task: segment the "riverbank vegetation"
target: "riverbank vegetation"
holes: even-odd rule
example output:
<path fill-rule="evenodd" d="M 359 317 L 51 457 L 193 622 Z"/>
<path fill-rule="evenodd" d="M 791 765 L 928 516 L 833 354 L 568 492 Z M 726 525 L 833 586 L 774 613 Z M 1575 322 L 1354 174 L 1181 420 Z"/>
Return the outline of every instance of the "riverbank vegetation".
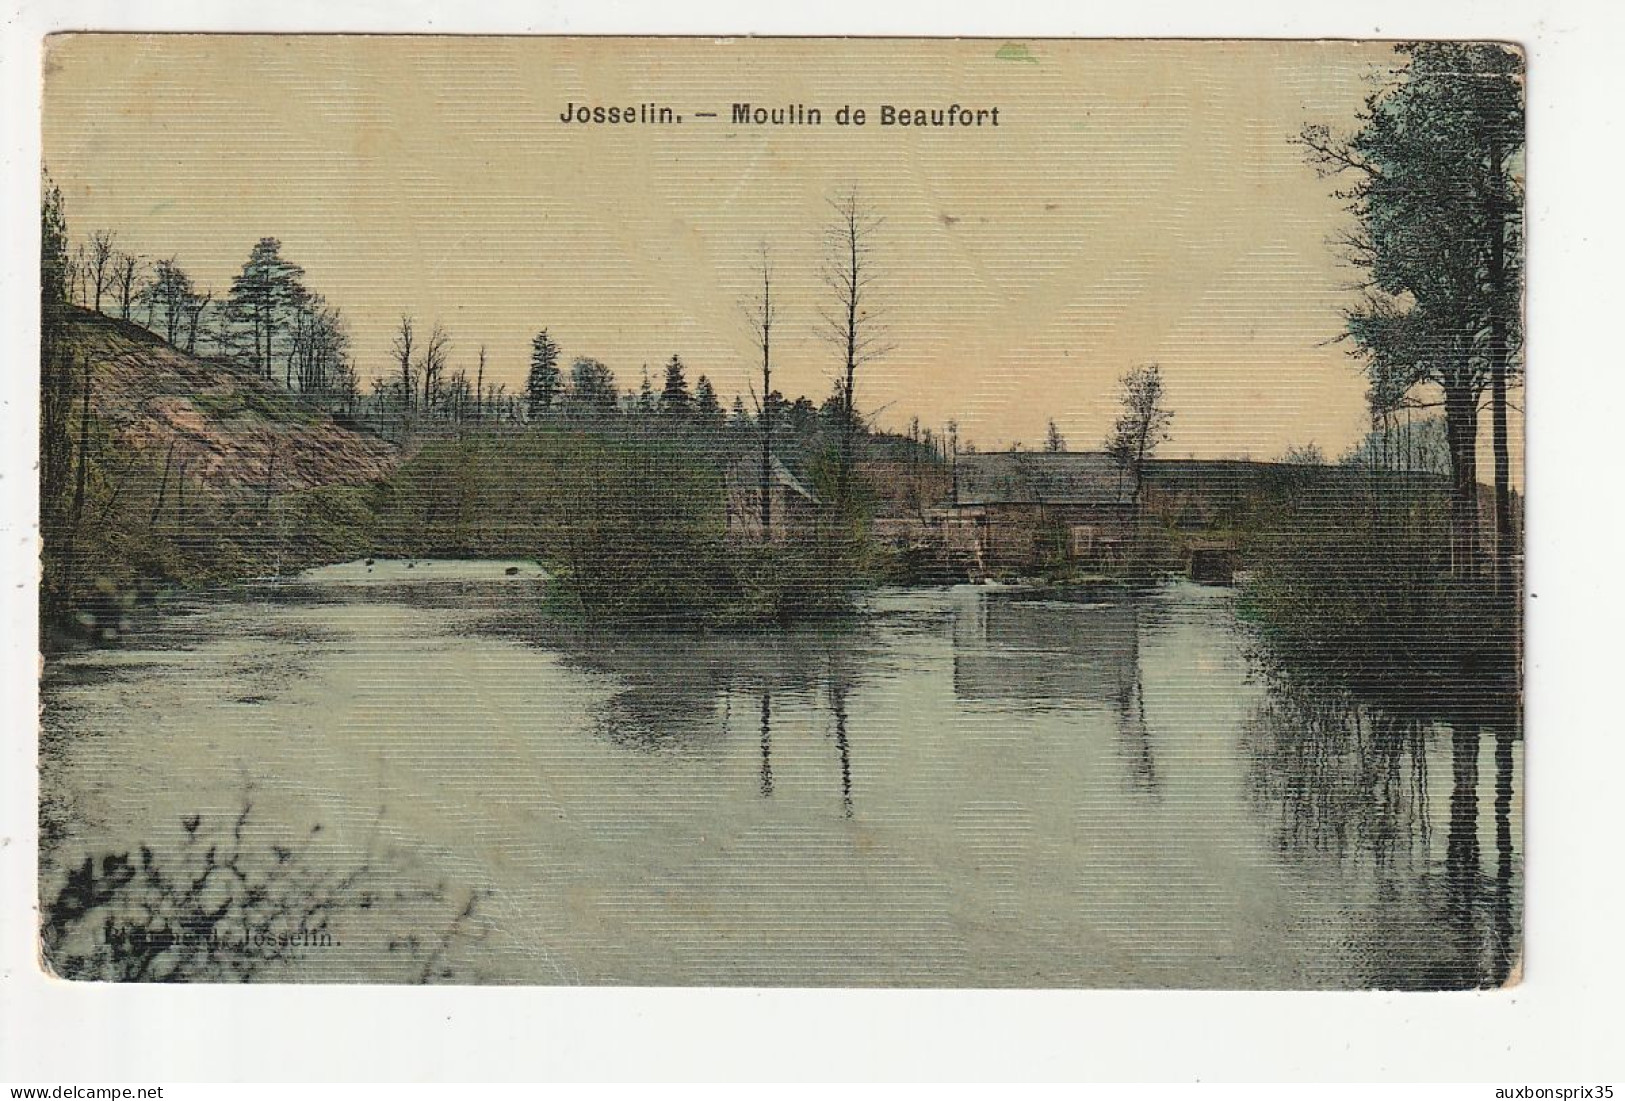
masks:
<path fill-rule="evenodd" d="M 91 250 L 72 251 L 60 194 L 47 183 L 42 205 L 42 631 L 48 643 L 78 636 L 110 637 L 133 610 L 175 589 L 294 573 L 307 566 L 374 556 L 524 557 L 540 561 L 554 578 L 548 600 L 557 613 L 614 618 L 681 616 L 700 623 L 838 615 L 850 606 L 850 591 L 885 573 L 889 562 L 868 537 L 875 508 L 942 482 L 947 444 L 915 424 L 906 436 L 876 432 L 860 412 L 854 396 L 863 368 L 885 352 L 868 304 L 873 282 L 864 274 L 876 224 L 853 194 L 833 205 L 828 283 L 850 323 L 830 330 L 843 358 L 838 382 L 821 404 L 771 388 L 771 269 L 763 252 L 762 389 L 724 409 L 714 384 L 673 354 L 656 377 L 627 389 L 609 366 L 587 355 L 568 357 L 545 328 L 537 333 L 522 395 L 488 381 L 483 347 L 472 371 L 453 367 L 452 334 L 403 316 L 393 342 L 394 366 L 360 395 L 343 316 L 327 307 L 272 238 L 257 243 L 224 303 L 195 289 L 172 260 L 147 270 L 113 248 L 113 233 L 93 233 Z M 753 539 L 729 528 L 729 494 L 766 486 L 783 470 L 807 503 L 791 524 L 781 515 Z M 134 282 L 110 296 L 103 269 L 121 271 Z"/>
<path fill-rule="evenodd" d="M 1254 539 L 1249 553 L 1250 575 L 1242 593 L 1241 612 L 1258 626 L 1266 660 L 1272 665 L 1379 694 L 1400 691 L 1422 698 L 1446 699 L 1479 689 L 1506 690 L 1515 673 L 1516 624 L 1506 622 L 1491 578 L 1451 567 L 1448 485 L 1438 477 L 1407 477 L 1395 474 L 1355 484 L 1355 496 L 1345 507 L 1323 510 L 1293 508 Z"/>
<path fill-rule="evenodd" d="M 374 494 L 369 544 L 390 555 L 457 557 L 536 557 L 554 574 L 550 605 L 561 614 L 617 619 L 680 616 L 705 623 L 835 614 L 849 608 L 848 589 L 862 582 L 860 532 L 831 515 L 771 546 L 728 539 L 723 439 L 713 439 L 716 450 L 696 446 L 697 437 L 646 432 L 637 422 L 470 434 L 429 442 Z"/>
<path fill-rule="evenodd" d="M 1357 129 L 1346 136 L 1321 125 L 1306 125 L 1297 140 L 1311 166 L 1337 183 L 1352 220 L 1343 257 L 1360 276 L 1361 301 L 1346 311 L 1343 338 L 1369 381 L 1368 398 L 1377 445 L 1361 456 L 1373 473 L 1370 488 L 1331 518 L 1300 509 L 1291 528 L 1266 541 L 1248 601 L 1275 653 L 1286 660 L 1326 667 L 1354 680 L 1425 685 L 1441 681 L 1494 688 L 1516 683 L 1521 621 L 1521 535 L 1511 477 L 1508 408 L 1522 374 L 1523 213 L 1523 59 L 1517 52 L 1495 44 L 1419 43 L 1395 47 L 1401 62 L 1368 98 Z M 1393 473 L 1396 449 L 1388 446 L 1402 417 L 1442 407 L 1450 494 L 1444 503 Z M 1491 418 L 1493 494 L 1487 535 L 1478 473 L 1479 418 L 1486 405 Z"/>

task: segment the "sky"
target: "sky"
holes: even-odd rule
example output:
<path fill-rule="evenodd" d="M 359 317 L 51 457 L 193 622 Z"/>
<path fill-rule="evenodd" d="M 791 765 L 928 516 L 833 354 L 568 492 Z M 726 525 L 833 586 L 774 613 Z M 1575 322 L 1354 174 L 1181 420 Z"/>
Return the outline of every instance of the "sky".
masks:
<path fill-rule="evenodd" d="M 387 371 L 390 341 L 403 313 L 451 331 L 453 369 L 488 351 L 487 377 L 521 389 L 533 333 L 546 326 L 567 359 L 586 354 L 607 363 L 629 389 L 675 354 L 714 382 L 725 403 L 748 390 L 757 365 L 742 310 L 761 245 L 771 250 L 779 298 L 775 386 L 821 401 L 840 372 L 841 355 L 816 335 L 830 296 L 818 273 L 831 198 L 853 188 L 882 222 L 874 237 L 876 290 L 892 351 L 859 373 L 856 403 L 882 427 L 959 425 L 959 436 L 983 449 L 1041 445 L 1051 418 L 1074 450 L 1099 448 L 1116 413 L 1116 380 L 1130 367 L 1159 364 L 1174 415 L 1166 456 L 1271 458 L 1311 441 L 1335 458 L 1369 427 L 1359 366 L 1335 340 L 1356 273 L 1339 260 L 1333 242 L 1351 224 L 1341 204 L 1288 140 L 1310 121 L 1348 131 L 1375 75 L 1393 64 L 1390 44 L 1346 42 L 640 39 L 315 36 L 65 35 L 48 40 L 45 63 L 44 155 L 76 236 L 113 228 L 122 248 L 177 260 L 199 284 L 223 295 L 256 239 L 271 235 L 348 320 L 363 377 Z M 879 125 L 881 106 L 999 108 L 999 125 L 921 129 Z M 585 125 L 559 119 L 567 107 L 652 103 L 670 106 L 684 121 L 669 126 Z M 754 127 L 730 121 L 733 103 L 819 107 L 822 126 Z M 867 111 L 866 126 L 836 124 L 843 104 Z"/>

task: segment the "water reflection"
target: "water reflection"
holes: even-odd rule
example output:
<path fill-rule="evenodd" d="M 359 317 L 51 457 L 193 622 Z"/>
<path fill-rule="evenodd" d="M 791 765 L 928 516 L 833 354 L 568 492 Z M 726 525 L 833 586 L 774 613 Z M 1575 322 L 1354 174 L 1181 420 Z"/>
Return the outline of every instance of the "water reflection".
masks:
<path fill-rule="evenodd" d="M 522 620 L 505 626 L 533 646 L 559 655 L 570 668 L 601 677 L 613 694 L 597 713 L 597 733 L 619 744 L 644 751 L 702 752 L 720 748 L 737 698 L 759 703 L 764 795 L 772 789 L 771 735 L 776 699 L 816 695 L 826 686 L 830 650 L 849 637 L 839 632 L 814 629 L 735 633 L 633 629 L 558 628 L 544 621 Z"/>
<path fill-rule="evenodd" d="M 854 774 L 863 736 L 918 738 L 906 711 L 875 726 L 876 699 L 862 688 L 930 693 L 946 658 L 944 691 L 968 714 L 1004 713 L 967 729 L 995 731 L 1007 721 L 1042 720 L 1045 729 L 1076 730 L 1078 759 L 1090 756 L 1096 730 L 1122 767 L 1120 790 L 1137 803 L 1157 806 L 1190 755 L 1159 761 L 1157 742 L 1208 728 L 1200 714 L 1229 697 L 1200 701 L 1204 684 L 1235 694 L 1242 686 L 1201 679 L 1224 667 L 1215 643 L 1235 620 L 1226 606 L 1187 595 L 1185 604 L 1165 592 L 960 589 L 927 598 L 899 597 L 896 607 L 873 609 L 857 624 L 725 633 L 661 629 L 567 630 L 533 617 L 518 617 L 506 629 L 575 670 L 601 679 L 608 697 L 588 710 L 597 736 L 634 751 L 727 758 L 743 733 L 751 744 L 754 796 L 793 807 L 799 795 L 785 787 L 785 763 L 812 761 L 841 818 L 855 817 Z M 1430 988 L 1490 985 L 1504 981 L 1518 961 L 1518 861 L 1514 846 L 1516 726 L 1507 707 L 1456 708 L 1453 724 L 1411 709 L 1375 706 L 1343 692 L 1266 676 L 1256 707 L 1243 704 L 1245 721 L 1213 728 L 1236 740 L 1247 792 L 1276 860 L 1308 877 L 1303 915 L 1334 897 L 1349 931 L 1333 954 L 1358 975 L 1357 985 Z M 925 637 L 943 640 L 941 656 L 892 665 L 893 654 Z M 1026 749 L 1014 739 L 1006 750 L 1012 770 Z M 1493 820 L 1481 838 L 1481 818 L 1493 799 Z M 1493 869 L 1485 869 L 1483 849 L 1494 845 Z M 1109 812 L 1131 818 L 1137 813 L 1123 803 Z M 1182 725 L 1170 708 L 1199 717 Z M 1006 785 L 1010 778 L 996 770 L 987 780 Z M 815 749 L 822 737 L 834 752 Z"/>
<path fill-rule="evenodd" d="M 836 651 L 831 650 L 828 689 L 830 705 L 834 720 L 834 734 L 839 760 L 842 805 L 845 816 L 851 818 L 853 814 L 851 753 L 847 727 L 847 697 L 852 687 L 851 668 Z"/>
<path fill-rule="evenodd" d="M 859 669 L 874 666 L 873 637 L 860 626 L 844 622 L 738 632 L 686 631 L 646 627 L 593 628 L 581 626 L 565 629 L 534 617 L 499 613 L 479 619 L 479 630 L 520 638 L 531 646 L 559 655 L 570 668 L 604 678 L 611 695 L 594 710 L 593 729 L 598 736 L 627 748 L 649 753 L 727 754 L 734 711 L 748 709 L 760 759 L 756 784 L 761 798 L 772 798 L 776 789 L 774 758 L 775 724 L 788 717 L 793 721 L 815 711 L 835 748 L 830 773 L 836 778 L 843 816 L 853 816 L 853 750 L 848 698 L 860 682 Z"/>
<path fill-rule="evenodd" d="M 1416 846 L 1426 846 L 1430 828 L 1427 754 L 1421 724 L 1360 706 L 1348 694 L 1332 691 L 1315 691 L 1284 683 L 1272 683 L 1265 699 L 1241 733 L 1253 789 L 1261 804 L 1277 806 L 1276 843 L 1284 853 L 1323 852 L 1339 856 L 1368 855 L 1380 869 L 1416 856 Z"/>
<path fill-rule="evenodd" d="M 1134 787 L 1149 793 L 1159 792 L 1160 784 L 1150 730 L 1146 715 L 1143 675 L 1139 655 L 1139 632 L 1137 628 L 1130 637 L 1131 643 L 1118 670 L 1118 690 L 1116 703 L 1118 739 L 1124 755 L 1129 764 L 1131 781 Z"/>
<path fill-rule="evenodd" d="M 773 778 L 771 760 L 771 692 L 764 688 L 761 695 L 761 718 L 760 735 L 761 757 L 760 788 L 763 798 L 770 797 L 773 792 Z"/>
<path fill-rule="evenodd" d="M 83 654 L 48 682 L 42 805 L 93 808 L 106 825 L 64 813 L 54 850 L 123 849 L 214 796 L 214 774 L 259 776 L 286 801 L 266 814 L 338 822 L 355 806 L 388 804 L 390 834 L 451 882 L 490 893 L 505 981 L 1239 987 L 1440 987 L 1495 983 L 1518 967 L 1521 873 L 1517 726 L 1491 707 L 1455 721 L 1251 675 L 1244 634 L 1224 593 L 1192 586 L 1068 593 L 975 587 L 879 591 L 852 625 L 724 633 L 666 628 L 593 629 L 548 618 L 529 586 L 441 587 L 421 601 L 403 589 L 302 601 L 221 603 L 157 630 L 140 647 Z M 287 753 L 286 732 L 298 733 L 309 757 Z M 356 955 L 355 978 L 384 971 Z M 174 762 L 198 763 L 176 786 Z"/>
<path fill-rule="evenodd" d="M 1514 902 L 1513 878 L 1514 870 L 1513 829 L 1511 820 L 1515 762 L 1514 743 L 1516 736 L 1515 723 L 1508 721 L 1497 725 L 1495 732 L 1496 747 L 1495 816 L 1497 853 L 1496 890 L 1494 909 L 1496 938 L 1495 942 L 1494 973 L 1504 981 L 1518 960 L 1518 941 L 1514 923 Z"/>
<path fill-rule="evenodd" d="M 1516 716 L 1481 706 L 1450 724 L 1431 716 L 1385 710 L 1342 692 L 1271 679 L 1264 702 L 1242 732 L 1242 746 L 1249 759 L 1249 782 L 1257 804 L 1272 816 L 1276 848 L 1288 859 L 1302 863 L 1326 861 L 1369 885 L 1372 913 L 1358 949 L 1372 987 L 1453 988 L 1499 985 L 1507 979 L 1518 957 L 1512 802 Z M 1495 740 L 1494 876 L 1486 878 L 1481 852 L 1480 765 L 1485 731 Z M 1431 768 L 1448 763 L 1448 819 L 1441 862 L 1433 829 Z"/>
<path fill-rule="evenodd" d="M 1023 705 L 1034 708 L 1064 708 L 1077 705 L 1110 708 L 1121 707 L 1121 687 L 1138 666 L 1139 602 L 1133 592 L 1077 593 L 1068 598 L 1043 590 L 1026 592 L 993 590 L 956 605 L 954 624 L 954 690 L 959 699 Z"/>
<path fill-rule="evenodd" d="M 1119 749 L 1128 767 L 1130 786 L 1144 793 L 1157 793 L 1160 785 L 1151 728 L 1147 720 L 1141 657 L 1142 634 L 1158 629 L 1153 595 L 1132 590 L 1093 588 L 1082 590 L 984 590 L 956 606 L 953 624 L 955 694 L 961 700 L 1022 710 L 1104 709 L 1115 713 Z"/>

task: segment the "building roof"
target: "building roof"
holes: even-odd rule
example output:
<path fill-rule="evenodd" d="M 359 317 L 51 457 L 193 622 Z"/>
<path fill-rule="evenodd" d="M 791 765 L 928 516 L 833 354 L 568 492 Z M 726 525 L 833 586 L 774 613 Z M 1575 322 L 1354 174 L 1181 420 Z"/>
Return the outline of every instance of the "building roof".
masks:
<path fill-rule="evenodd" d="M 757 487 L 760 479 L 760 455 L 745 455 L 728 470 L 728 479 L 749 490 Z M 816 504 L 819 498 L 802 485 L 777 456 L 773 455 L 770 459 L 772 476 L 776 484 Z"/>
<path fill-rule="evenodd" d="M 1133 483 L 1108 454 L 1097 452 L 1036 452 L 1019 451 L 958 455 L 955 468 L 955 500 L 958 505 L 1019 504 L 1089 505 L 1124 505 L 1133 503 Z"/>

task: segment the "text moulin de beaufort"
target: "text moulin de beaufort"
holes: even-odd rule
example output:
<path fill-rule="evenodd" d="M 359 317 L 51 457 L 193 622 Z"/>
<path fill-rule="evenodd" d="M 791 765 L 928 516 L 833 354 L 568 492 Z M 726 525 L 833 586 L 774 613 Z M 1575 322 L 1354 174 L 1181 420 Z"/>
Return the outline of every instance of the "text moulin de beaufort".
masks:
<path fill-rule="evenodd" d="M 882 104 L 872 109 L 847 104 L 831 112 L 834 124 L 840 126 L 863 126 L 875 123 L 882 126 L 958 128 L 1000 125 L 1000 107 L 968 107 L 958 104 L 936 107 L 923 107 Z M 610 106 L 569 103 L 559 117 L 561 122 L 589 125 L 674 125 L 684 123 L 684 115 L 672 107 L 655 102 Z M 816 126 L 824 124 L 825 113 L 823 109 L 798 103 L 770 107 L 738 102 L 732 104 L 727 120 L 736 125 L 767 126 Z M 694 117 L 708 120 L 723 118 L 718 112 L 694 112 Z"/>

